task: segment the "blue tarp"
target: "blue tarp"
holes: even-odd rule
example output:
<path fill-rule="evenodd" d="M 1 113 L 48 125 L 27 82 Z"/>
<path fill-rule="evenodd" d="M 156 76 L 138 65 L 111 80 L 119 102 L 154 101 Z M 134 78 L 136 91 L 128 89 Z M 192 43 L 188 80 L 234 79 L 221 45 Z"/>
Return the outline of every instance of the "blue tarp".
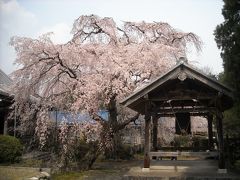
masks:
<path fill-rule="evenodd" d="M 86 113 L 80 113 L 74 114 L 69 112 L 55 111 L 50 111 L 50 119 L 59 124 L 60 123 L 63 121 L 66 121 L 67 123 L 80 122 L 94 122 L 92 118 Z M 109 114 L 108 111 L 104 110 L 100 110 L 98 113 L 99 117 L 100 116 L 107 121 L 108 119 Z"/>

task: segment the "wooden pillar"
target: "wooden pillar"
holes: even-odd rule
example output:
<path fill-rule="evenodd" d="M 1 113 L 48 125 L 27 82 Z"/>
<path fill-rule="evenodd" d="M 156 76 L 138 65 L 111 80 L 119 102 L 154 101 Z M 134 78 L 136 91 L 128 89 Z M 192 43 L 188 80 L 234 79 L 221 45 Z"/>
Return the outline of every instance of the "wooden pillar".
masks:
<path fill-rule="evenodd" d="M 213 150 L 214 149 L 213 144 L 213 129 L 212 125 L 213 119 L 213 115 L 212 114 L 208 114 L 207 118 L 208 124 L 208 144 L 209 150 Z"/>
<path fill-rule="evenodd" d="M 150 168 L 150 159 L 149 155 L 150 147 L 150 137 L 149 139 L 150 131 L 149 133 L 150 126 L 150 122 L 151 118 L 149 110 L 150 112 L 150 109 L 149 102 L 146 102 L 145 105 L 145 136 L 144 151 L 144 168 Z"/>
<path fill-rule="evenodd" d="M 218 111 L 217 110 L 216 119 L 217 128 L 218 140 L 219 156 L 219 165 L 218 163 L 219 169 L 225 169 L 225 162 L 224 149 L 224 145 L 223 130 L 222 122 L 223 116 L 222 112 Z"/>
<path fill-rule="evenodd" d="M 158 143 L 157 139 L 158 131 L 158 118 L 155 114 L 152 118 L 153 124 L 153 139 L 152 137 L 153 141 L 153 151 L 157 151 L 158 149 Z"/>

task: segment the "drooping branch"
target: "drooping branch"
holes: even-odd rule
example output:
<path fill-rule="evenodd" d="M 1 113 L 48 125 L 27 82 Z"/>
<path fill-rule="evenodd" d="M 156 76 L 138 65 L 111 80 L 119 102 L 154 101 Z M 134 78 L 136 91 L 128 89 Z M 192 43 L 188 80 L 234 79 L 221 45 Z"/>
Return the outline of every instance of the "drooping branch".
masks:
<path fill-rule="evenodd" d="M 196 35 L 190 32 L 191 33 L 174 33 L 173 36 L 171 43 L 174 44 L 176 42 L 183 41 L 188 42 L 188 41 L 193 43 L 198 51 L 202 50 L 201 49 L 201 43 L 202 43 Z"/>
<path fill-rule="evenodd" d="M 134 122 L 139 118 L 140 114 L 138 112 L 136 115 L 130 118 L 129 118 L 120 124 L 118 124 L 115 128 L 114 126 L 113 132 L 117 132 L 123 129 L 129 124 L 132 122 Z"/>
<path fill-rule="evenodd" d="M 126 32 L 122 29 L 118 27 L 117 26 L 117 30 L 118 30 L 123 33 L 124 37 L 126 37 L 127 41 L 127 44 L 126 45 L 130 44 L 130 39 Z"/>

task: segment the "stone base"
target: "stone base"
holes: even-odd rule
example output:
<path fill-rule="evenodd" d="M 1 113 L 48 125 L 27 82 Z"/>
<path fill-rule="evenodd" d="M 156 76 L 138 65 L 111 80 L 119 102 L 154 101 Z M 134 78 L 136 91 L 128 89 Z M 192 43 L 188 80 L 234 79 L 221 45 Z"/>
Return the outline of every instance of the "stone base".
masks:
<path fill-rule="evenodd" d="M 226 174 L 227 173 L 227 169 L 218 169 L 218 173 L 222 174 Z"/>
<path fill-rule="evenodd" d="M 142 168 L 142 172 L 150 172 L 150 168 Z"/>

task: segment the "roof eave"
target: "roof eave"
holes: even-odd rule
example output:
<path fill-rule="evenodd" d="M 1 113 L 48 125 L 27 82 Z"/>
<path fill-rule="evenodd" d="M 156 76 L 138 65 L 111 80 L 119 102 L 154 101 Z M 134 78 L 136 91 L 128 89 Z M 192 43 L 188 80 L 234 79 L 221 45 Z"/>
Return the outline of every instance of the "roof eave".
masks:
<path fill-rule="evenodd" d="M 165 82 L 167 81 L 165 80 L 171 79 L 171 76 L 175 76 L 175 75 L 180 72 L 176 69 L 183 70 L 185 67 L 189 72 L 189 74 L 200 81 L 205 84 L 207 84 L 203 81 L 206 80 L 213 86 L 210 86 L 216 90 L 221 92 L 231 99 L 233 99 L 233 96 L 232 89 L 224 85 L 209 77 L 201 72 L 190 66 L 182 62 L 183 63 L 178 64 L 169 70 L 168 72 L 157 78 L 148 84 L 144 86 L 140 89 L 135 92 L 121 101 L 120 104 L 121 104 L 126 107 L 128 106 L 137 100 L 141 98 L 152 90 L 155 86 L 159 86 Z"/>

